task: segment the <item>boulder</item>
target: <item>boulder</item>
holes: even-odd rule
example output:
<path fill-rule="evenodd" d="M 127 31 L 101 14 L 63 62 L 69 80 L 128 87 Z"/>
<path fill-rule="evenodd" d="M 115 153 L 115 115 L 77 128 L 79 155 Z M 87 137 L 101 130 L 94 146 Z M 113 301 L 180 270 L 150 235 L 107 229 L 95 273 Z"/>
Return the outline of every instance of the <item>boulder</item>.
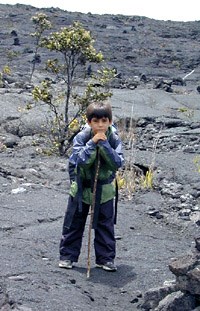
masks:
<path fill-rule="evenodd" d="M 175 259 L 170 263 L 169 268 L 176 276 L 177 287 L 182 291 L 184 292 L 188 292 L 192 295 L 196 295 L 200 297 L 200 254 L 198 253 L 191 253 L 179 258 Z"/>

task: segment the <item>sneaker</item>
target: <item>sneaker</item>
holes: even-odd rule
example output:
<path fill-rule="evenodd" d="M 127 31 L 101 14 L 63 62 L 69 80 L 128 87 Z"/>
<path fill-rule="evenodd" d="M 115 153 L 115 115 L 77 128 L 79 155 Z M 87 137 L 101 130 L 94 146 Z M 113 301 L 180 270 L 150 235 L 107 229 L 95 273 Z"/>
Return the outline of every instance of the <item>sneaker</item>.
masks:
<path fill-rule="evenodd" d="M 102 268 L 104 270 L 108 271 L 113 272 L 117 271 L 117 267 L 115 266 L 113 262 L 108 262 L 104 264 L 96 264 L 97 269 L 98 268 Z"/>
<path fill-rule="evenodd" d="M 72 269 L 73 265 L 73 262 L 70 260 L 60 260 L 59 263 L 59 267 L 61 268 Z"/>

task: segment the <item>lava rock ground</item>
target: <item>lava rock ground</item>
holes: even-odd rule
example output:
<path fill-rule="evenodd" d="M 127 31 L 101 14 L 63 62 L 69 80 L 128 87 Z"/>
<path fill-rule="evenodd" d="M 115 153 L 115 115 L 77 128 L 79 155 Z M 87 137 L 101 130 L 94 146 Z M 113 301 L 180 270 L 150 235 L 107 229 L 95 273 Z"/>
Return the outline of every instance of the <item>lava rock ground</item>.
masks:
<path fill-rule="evenodd" d="M 94 267 L 95 259 L 92 249 L 92 265 L 90 278 L 86 279 L 88 226 L 87 224 L 79 263 L 75 265 L 74 270 L 66 270 L 58 268 L 59 252 L 59 243 L 61 235 L 62 224 L 67 202 L 69 183 L 67 169 L 67 159 L 54 156 L 47 157 L 37 152 L 37 148 L 29 143 L 33 138 L 22 139 L 16 147 L 7 149 L 0 153 L 1 163 L 1 218 L 0 222 L 1 250 L 0 254 L 1 268 L 1 275 L 5 281 L 10 299 L 18 304 L 36 310 L 109 310 L 138 310 L 143 293 L 153 287 L 161 286 L 166 280 L 175 279 L 168 267 L 171 259 L 192 250 L 194 246 L 194 238 L 198 235 L 199 229 L 198 223 L 199 210 L 191 209 L 199 205 L 199 174 L 195 169 L 193 161 L 196 154 L 184 152 L 183 148 L 188 139 L 188 134 L 184 140 L 174 144 L 174 148 L 165 151 L 168 142 L 161 140 L 156 152 L 155 189 L 137 190 L 130 201 L 122 192 L 120 199 L 118 213 L 118 221 L 116 227 L 117 249 L 116 263 L 119 270 L 115 273 L 108 273 Z M 155 118 L 166 117 L 164 112 L 174 111 L 174 100 L 172 95 L 159 90 L 123 90 L 115 90 L 113 98 L 114 113 L 118 119 L 130 116 L 133 96 L 136 117 L 139 133 L 147 115 L 151 115 Z M 139 136 L 134 148 L 134 163 L 149 167 L 154 151 L 150 148 L 143 149 L 149 142 L 143 134 L 142 147 Z M 196 186 L 196 200 L 185 202 L 191 207 L 189 219 L 180 218 L 179 213 L 182 208 L 180 197 L 192 192 Z M 148 102 L 158 99 L 157 105 L 165 101 L 169 103 L 169 107 L 163 104 L 163 109 L 156 109 L 157 113 Z M 142 92 L 145 104 L 152 113 L 136 102 L 141 98 Z M 173 135 L 179 135 L 183 128 L 175 126 Z M 16 99 L 10 93 L 10 100 L 17 111 Z M 130 155 L 130 151 L 125 144 L 124 149 L 126 158 Z M 125 101 L 127 110 L 121 116 L 122 106 Z M 170 130 L 165 128 L 163 132 L 163 137 Z M 184 121 L 186 117 L 180 113 L 179 117 Z M 194 120 L 190 120 L 190 124 L 196 124 Z M 156 218 L 157 212 L 163 216 Z M 192 102 L 195 102 L 195 93 Z"/>

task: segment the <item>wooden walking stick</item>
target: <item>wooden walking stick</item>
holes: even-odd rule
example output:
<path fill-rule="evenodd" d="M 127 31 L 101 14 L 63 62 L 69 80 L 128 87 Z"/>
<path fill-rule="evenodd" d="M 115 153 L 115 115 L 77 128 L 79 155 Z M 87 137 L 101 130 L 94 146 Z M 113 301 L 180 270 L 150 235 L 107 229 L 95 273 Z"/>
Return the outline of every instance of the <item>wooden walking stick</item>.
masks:
<path fill-rule="evenodd" d="M 99 173 L 100 163 L 100 158 L 99 153 L 97 148 L 97 163 L 95 176 L 93 189 L 92 198 L 92 203 L 90 207 L 90 215 L 91 213 L 89 226 L 88 241 L 88 249 L 87 266 L 87 278 L 91 277 L 90 276 L 91 262 L 91 243 L 92 227 L 94 215 L 95 204 L 96 198 L 96 193 L 98 177 Z"/>

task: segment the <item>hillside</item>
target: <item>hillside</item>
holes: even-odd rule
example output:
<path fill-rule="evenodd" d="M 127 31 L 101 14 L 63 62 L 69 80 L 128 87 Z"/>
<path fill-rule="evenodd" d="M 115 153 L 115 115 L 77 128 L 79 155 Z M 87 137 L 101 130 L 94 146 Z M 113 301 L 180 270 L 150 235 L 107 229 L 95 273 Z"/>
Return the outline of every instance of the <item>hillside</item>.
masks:
<path fill-rule="evenodd" d="M 74 12 L 63 11 L 57 8 L 43 9 L 38 9 L 31 6 L 22 5 L 18 4 L 14 6 L 0 4 L 0 38 L 1 42 L 0 57 L 0 67 L 8 62 L 20 74 L 29 72 L 34 50 L 34 41 L 30 35 L 33 30 L 32 16 L 39 12 L 43 12 L 49 16 L 55 30 L 73 23 L 73 21 L 80 21 L 86 29 L 90 30 L 96 42 L 95 46 L 97 50 L 101 50 L 106 59 L 106 63 L 110 66 L 116 68 L 118 73 L 121 74 L 123 79 L 144 75 L 149 79 L 160 78 L 171 78 L 183 77 L 194 69 L 194 74 L 190 76 L 189 80 L 199 83 L 199 70 L 200 59 L 199 55 L 200 33 L 199 27 L 200 21 L 187 22 L 160 21 L 140 16 L 106 15 L 85 14 Z M 12 60 L 11 53 L 16 53 L 17 57 Z M 16 38 L 18 44 L 14 45 Z"/>

